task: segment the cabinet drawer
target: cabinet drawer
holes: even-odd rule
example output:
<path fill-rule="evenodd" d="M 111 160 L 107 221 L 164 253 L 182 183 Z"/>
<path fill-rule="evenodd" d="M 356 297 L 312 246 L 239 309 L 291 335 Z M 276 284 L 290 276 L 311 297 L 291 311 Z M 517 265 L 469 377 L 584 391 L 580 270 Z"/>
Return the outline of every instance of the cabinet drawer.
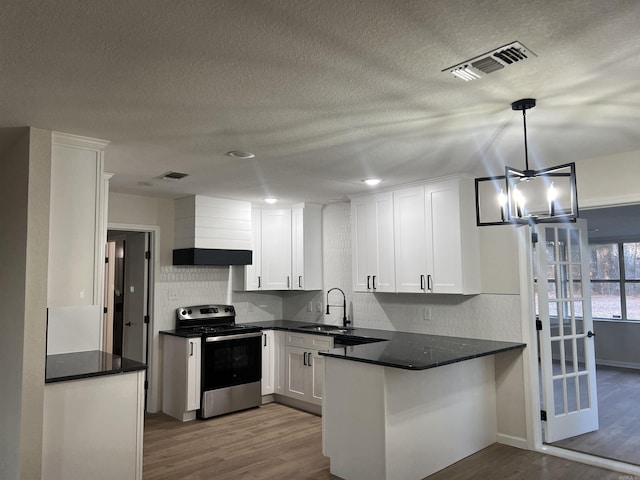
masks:
<path fill-rule="evenodd" d="M 333 338 L 328 336 L 314 335 L 292 332 L 288 332 L 286 336 L 286 346 L 293 346 L 310 349 L 319 350 L 327 350 L 333 348 Z"/>

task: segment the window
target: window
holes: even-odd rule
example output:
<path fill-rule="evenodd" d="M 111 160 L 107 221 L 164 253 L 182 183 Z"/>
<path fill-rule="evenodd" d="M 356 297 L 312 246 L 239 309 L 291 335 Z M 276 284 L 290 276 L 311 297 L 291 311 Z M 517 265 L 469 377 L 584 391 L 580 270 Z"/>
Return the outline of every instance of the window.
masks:
<path fill-rule="evenodd" d="M 614 243 L 591 246 L 591 269 L 590 273 L 592 292 L 592 318 L 617 319 L 640 321 L 640 242 L 630 242 L 628 243 Z"/>

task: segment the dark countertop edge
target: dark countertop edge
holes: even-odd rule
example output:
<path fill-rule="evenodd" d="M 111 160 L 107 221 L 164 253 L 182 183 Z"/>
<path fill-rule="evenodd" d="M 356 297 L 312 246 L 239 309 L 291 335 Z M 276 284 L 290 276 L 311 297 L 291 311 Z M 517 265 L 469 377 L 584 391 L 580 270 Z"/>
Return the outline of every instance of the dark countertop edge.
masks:
<path fill-rule="evenodd" d="M 202 333 L 178 333 L 174 330 L 163 330 L 158 332 L 159 334 L 163 334 L 173 336 L 185 338 L 196 338 L 201 337 Z"/>
<path fill-rule="evenodd" d="M 349 361 L 364 363 L 401 369 L 406 370 L 415 371 L 426 370 L 443 366 L 492 355 L 514 350 L 526 348 L 526 344 L 513 344 L 513 345 L 489 351 L 457 357 L 446 361 L 420 365 L 407 365 L 355 357 L 351 357 L 341 354 L 331 353 L 331 350 L 327 351 L 320 351 L 319 354 L 323 356 Z"/>
<path fill-rule="evenodd" d="M 121 367 L 104 370 L 97 370 L 90 372 L 85 372 L 74 374 L 70 374 L 47 378 L 45 373 L 45 384 L 49 384 L 54 383 L 98 377 L 128 373 L 145 370 L 149 367 L 147 365 L 125 357 L 121 357 Z M 85 353 L 83 352 L 70 352 L 72 353 L 60 354 L 55 355 L 72 355 L 75 353 Z M 46 358 L 50 358 L 49 354 Z"/>

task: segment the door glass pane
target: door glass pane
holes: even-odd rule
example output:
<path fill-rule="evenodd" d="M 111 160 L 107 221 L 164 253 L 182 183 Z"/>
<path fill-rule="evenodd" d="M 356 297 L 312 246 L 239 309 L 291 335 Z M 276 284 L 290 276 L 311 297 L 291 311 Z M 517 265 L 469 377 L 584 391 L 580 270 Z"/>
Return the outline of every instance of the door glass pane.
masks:
<path fill-rule="evenodd" d="M 592 293 L 591 297 L 592 303 L 592 317 L 597 318 L 612 319 L 621 318 L 621 309 L 620 286 L 618 283 L 608 283 L 592 282 Z"/>
<path fill-rule="evenodd" d="M 546 228 L 545 231 L 546 241 L 545 248 L 546 252 L 547 262 L 553 262 L 557 261 L 556 259 L 555 246 L 555 228 Z"/>
<path fill-rule="evenodd" d="M 590 265 L 591 277 L 593 279 L 620 280 L 620 272 L 618 256 L 618 244 L 605 244 L 603 245 L 591 245 L 591 261 Z"/>
<path fill-rule="evenodd" d="M 588 375 L 582 375 L 578 377 L 579 393 L 579 397 L 580 401 L 579 408 L 584 409 L 590 408 L 590 399 L 588 387 Z"/>
<path fill-rule="evenodd" d="M 551 330 L 551 336 L 560 336 L 559 329 L 558 302 L 549 302 L 548 307 L 549 305 L 549 318 Z"/>
<path fill-rule="evenodd" d="M 563 262 L 568 261 L 568 247 L 567 230 L 562 228 L 557 230 L 557 253 L 558 257 L 557 260 Z"/>
<path fill-rule="evenodd" d="M 566 373 L 571 373 L 575 372 L 573 354 L 573 345 L 574 339 L 564 340 L 564 349 L 565 369 Z"/>
<path fill-rule="evenodd" d="M 578 335 L 585 333 L 584 327 L 583 312 L 582 307 L 583 309 L 582 301 L 576 301 L 572 302 L 572 306 L 574 315 L 575 334 Z"/>
<path fill-rule="evenodd" d="M 567 393 L 567 412 L 574 412 L 578 410 L 577 402 L 576 387 L 577 383 L 575 377 L 566 377 Z"/>
<path fill-rule="evenodd" d="M 560 345 L 560 341 L 551 341 L 551 349 L 553 369 L 553 375 L 558 375 L 562 374 L 562 355 Z"/>
<path fill-rule="evenodd" d="M 555 272 L 555 266 L 553 265 L 548 265 L 547 268 L 547 279 L 550 280 L 555 280 L 556 277 Z"/>
<path fill-rule="evenodd" d="M 576 365 L 579 372 L 587 372 L 586 358 L 586 354 L 585 345 L 589 342 L 593 342 L 593 340 L 586 337 L 586 336 L 579 339 L 576 339 L 577 353 L 578 364 Z"/>
<path fill-rule="evenodd" d="M 631 320 L 640 320 L 640 284 L 636 283 L 635 283 L 625 285 L 626 295 L 627 318 Z"/>
<path fill-rule="evenodd" d="M 570 230 L 570 261 L 574 263 L 581 263 L 580 248 L 580 230 Z"/>
<path fill-rule="evenodd" d="M 558 297 L 556 290 L 557 290 L 557 283 L 554 281 L 549 281 L 547 286 L 548 290 L 548 298 L 550 299 L 554 299 Z"/>
<path fill-rule="evenodd" d="M 553 381 L 554 404 L 554 411 L 555 415 L 559 415 L 565 413 L 564 390 L 564 383 L 562 379 L 557 379 Z"/>
<path fill-rule="evenodd" d="M 625 279 L 640 279 L 640 243 L 636 242 L 637 243 L 625 243 L 623 247 L 624 253 L 624 257 Z"/>
<path fill-rule="evenodd" d="M 583 289 L 582 282 L 579 280 L 573 280 L 571 284 L 572 285 L 572 289 L 570 298 L 575 298 L 579 299 L 582 298 L 583 294 Z"/>
<path fill-rule="evenodd" d="M 571 265 L 571 272 L 572 278 L 574 281 L 583 279 L 582 278 L 582 270 L 581 265 Z"/>

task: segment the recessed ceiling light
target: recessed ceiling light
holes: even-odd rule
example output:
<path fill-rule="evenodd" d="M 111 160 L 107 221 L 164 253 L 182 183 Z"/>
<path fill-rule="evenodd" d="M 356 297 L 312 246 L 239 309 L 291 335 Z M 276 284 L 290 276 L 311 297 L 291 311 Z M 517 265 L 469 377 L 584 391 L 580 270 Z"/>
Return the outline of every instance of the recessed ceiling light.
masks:
<path fill-rule="evenodd" d="M 370 186 L 375 186 L 379 184 L 382 180 L 383 179 L 373 178 L 369 178 L 371 179 L 367 179 L 361 180 L 365 183 Z"/>
<path fill-rule="evenodd" d="M 264 198 L 264 201 L 269 204 L 273 204 L 277 202 L 278 200 L 278 198 L 270 197 L 266 198 Z"/>
<path fill-rule="evenodd" d="M 248 159 L 255 158 L 255 154 L 251 153 L 252 152 L 238 151 L 230 151 L 225 154 L 225 155 L 237 158 L 246 159 Z"/>

